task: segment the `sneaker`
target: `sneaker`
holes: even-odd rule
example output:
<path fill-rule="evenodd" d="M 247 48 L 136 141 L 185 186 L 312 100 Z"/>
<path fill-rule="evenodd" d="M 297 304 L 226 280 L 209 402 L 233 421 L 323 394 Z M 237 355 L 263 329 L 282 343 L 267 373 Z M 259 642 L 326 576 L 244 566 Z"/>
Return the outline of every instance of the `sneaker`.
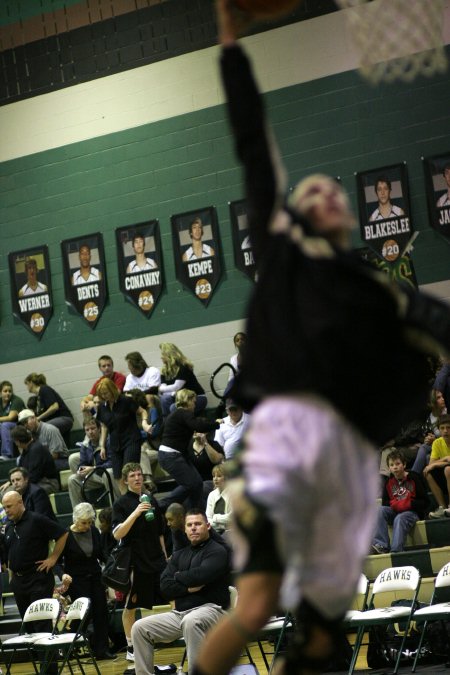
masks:
<path fill-rule="evenodd" d="M 440 506 L 434 511 L 432 511 L 429 513 L 429 517 L 432 518 L 440 518 L 445 517 L 446 514 L 445 513 L 446 509 L 444 507 Z"/>
<path fill-rule="evenodd" d="M 450 517 L 450 505 L 448 508 L 444 509 L 444 516 L 446 517 Z"/>
<path fill-rule="evenodd" d="M 374 554 L 385 554 L 389 552 L 388 549 L 387 549 L 382 546 L 378 544 L 372 544 L 371 547 L 371 553 Z"/>
<path fill-rule="evenodd" d="M 134 661 L 135 659 L 134 653 L 134 649 L 133 645 L 129 645 L 127 646 L 126 659 L 128 661 Z"/>

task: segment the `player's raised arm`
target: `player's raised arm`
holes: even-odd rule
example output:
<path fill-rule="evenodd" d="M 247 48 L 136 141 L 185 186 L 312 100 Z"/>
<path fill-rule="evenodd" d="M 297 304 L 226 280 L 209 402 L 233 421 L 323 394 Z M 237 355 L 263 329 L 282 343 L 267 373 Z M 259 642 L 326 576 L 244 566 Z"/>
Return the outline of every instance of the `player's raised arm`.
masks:
<path fill-rule="evenodd" d="M 275 146 L 267 131 L 263 103 L 253 76 L 249 61 L 243 50 L 236 41 L 250 22 L 250 17 L 234 8 L 231 0 L 216 0 L 219 32 L 219 41 L 223 47 L 221 59 L 221 72 L 228 105 L 228 112 L 234 136 L 236 151 L 243 165 L 245 176 L 246 196 L 248 203 L 248 220 L 252 244 L 257 263 L 261 249 L 267 245 L 268 227 L 277 208 L 282 203 L 285 187 L 281 172 L 275 170 L 279 165 Z"/>

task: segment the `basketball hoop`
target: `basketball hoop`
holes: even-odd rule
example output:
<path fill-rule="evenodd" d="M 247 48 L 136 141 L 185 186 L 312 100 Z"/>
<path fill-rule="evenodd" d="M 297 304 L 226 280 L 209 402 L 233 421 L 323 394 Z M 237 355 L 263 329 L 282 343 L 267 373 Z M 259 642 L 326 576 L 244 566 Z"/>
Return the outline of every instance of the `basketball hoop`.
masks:
<path fill-rule="evenodd" d="M 437 73 L 444 73 L 447 68 L 447 58 L 442 38 L 445 0 L 335 0 L 342 9 L 348 10 L 348 22 L 360 60 L 359 68 L 363 77 L 373 84 L 398 80 L 409 82 L 419 75 L 431 76 Z"/>

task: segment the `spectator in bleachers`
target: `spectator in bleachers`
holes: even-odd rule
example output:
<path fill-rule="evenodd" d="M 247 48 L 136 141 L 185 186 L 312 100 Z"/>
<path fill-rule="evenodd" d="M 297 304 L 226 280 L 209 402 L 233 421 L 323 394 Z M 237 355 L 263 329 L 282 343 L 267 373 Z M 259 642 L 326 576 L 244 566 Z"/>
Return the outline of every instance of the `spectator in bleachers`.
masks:
<path fill-rule="evenodd" d="M 435 382 L 434 380 L 433 388 L 441 392 L 444 398 L 445 402 L 446 408 L 450 410 L 450 359 L 446 358 L 443 361 L 441 368 L 437 371 Z"/>
<path fill-rule="evenodd" d="M 372 545 L 372 552 L 377 554 L 403 551 L 407 535 L 419 519 L 424 517 L 428 504 L 428 500 L 422 476 L 411 471 L 406 471 L 406 459 L 400 450 L 393 449 L 388 455 L 387 460 L 390 476 L 384 485 L 382 499 L 382 503 L 379 507 L 377 518 L 377 524 Z M 392 526 L 392 540 L 389 544 L 388 525 Z"/>
<path fill-rule="evenodd" d="M 164 538 L 164 521 L 160 510 L 155 500 L 149 495 L 150 503 L 141 502 L 141 497 L 144 493 L 143 476 L 141 466 L 134 462 L 129 462 L 122 468 L 122 476 L 127 488 L 127 492 L 114 502 L 112 516 L 113 537 L 117 540 L 123 539 L 125 545 L 131 547 L 132 581 L 132 586 L 126 598 L 122 619 L 125 634 L 127 641 L 127 660 L 134 661 L 134 656 L 131 635 L 131 630 L 135 620 L 136 607 L 142 607 L 150 609 L 160 600 L 159 581 L 160 574 L 165 564 L 166 557 Z M 145 515 L 149 510 L 153 510 L 154 518 L 147 521 Z"/>
<path fill-rule="evenodd" d="M 72 579 L 70 587 L 70 594 L 72 602 L 80 597 L 88 597 L 91 601 L 90 611 L 94 628 L 92 636 L 93 649 L 96 659 L 114 659 L 117 655 L 109 651 L 107 611 L 106 589 L 102 582 L 101 575 L 101 567 L 99 563 L 103 558 L 100 533 L 94 525 L 96 514 L 92 505 L 83 501 L 73 508 L 73 524 L 69 527 L 67 540 L 61 556 L 64 570 Z"/>
<path fill-rule="evenodd" d="M 144 480 L 150 484 L 158 459 L 158 449 L 160 445 L 163 421 L 160 402 L 158 396 L 150 394 L 144 394 L 140 389 L 133 389 L 125 394 L 131 396 L 140 408 L 147 410 L 147 420 L 149 427 L 147 431 L 141 430 L 141 435 L 142 439 L 140 461 L 144 476 Z M 138 426 L 142 427 L 141 419 L 138 415 Z"/>
<path fill-rule="evenodd" d="M 207 399 L 203 388 L 198 381 L 193 371 L 193 365 L 174 343 L 162 343 L 159 345 L 161 352 L 161 359 L 163 363 L 163 367 L 161 371 L 161 382 L 159 389 L 162 411 L 164 418 L 175 409 L 175 398 L 176 392 L 182 389 L 187 389 L 195 392 L 196 396 L 196 400 L 195 413 L 197 414 L 205 409 L 207 404 Z"/>
<path fill-rule="evenodd" d="M 30 431 L 19 424 L 11 431 L 11 436 L 19 451 L 18 466 L 24 467 L 28 470 L 30 482 L 40 485 L 48 494 L 59 491 L 59 483 L 58 474 L 55 463 L 49 451 L 41 442 L 34 440 Z"/>
<path fill-rule="evenodd" d="M 229 361 L 233 367 L 235 372 L 230 370 L 229 380 L 232 380 L 240 370 L 242 357 L 242 353 L 245 348 L 247 337 L 244 332 L 239 332 L 234 335 L 233 342 L 237 352 L 231 356 Z"/>
<path fill-rule="evenodd" d="M 37 484 L 30 482 L 28 471 L 24 466 L 12 468 L 9 472 L 9 479 L 12 489 L 18 492 L 21 496 L 26 510 L 37 512 L 42 514 L 53 520 L 57 520 L 54 512 L 47 492 Z"/>
<path fill-rule="evenodd" d="M 230 528 L 232 516 L 232 509 L 229 496 L 226 487 L 226 482 L 225 469 L 223 464 L 219 464 L 213 468 L 212 472 L 214 489 L 208 496 L 206 510 L 208 521 L 212 527 L 221 534 Z"/>
<path fill-rule="evenodd" d="M 161 378 L 160 372 L 158 368 L 148 365 L 140 352 L 130 352 L 125 357 L 130 372 L 127 376 L 123 391 L 129 391 L 135 388 L 139 389 L 145 393 L 155 393 L 155 388 L 160 386 Z"/>
<path fill-rule="evenodd" d="M 188 457 L 190 461 L 200 474 L 203 481 L 203 495 L 206 503 L 206 498 L 213 488 L 212 473 L 214 466 L 223 462 L 225 458 L 223 450 L 219 443 L 211 438 L 212 432 L 207 433 L 195 432 L 188 446 Z"/>
<path fill-rule="evenodd" d="M 40 421 L 32 410 L 25 408 L 19 413 L 18 422 L 32 433 L 33 437 L 48 448 L 54 460 L 58 471 L 64 470 L 68 468 L 68 449 L 59 429 L 52 424 Z"/>
<path fill-rule="evenodd" d="M 433 442 L 429 464 L 425 468 L 423 473 L 433 494 L 438 504 L 438 508 L 429 514 L 431 518 L 440 518 L 446 516 L 450 516 L 450 415 L 446 414 L 439 417 L 439 432 L 442 435 Z"/>
<path fill-rule="evenodd" d="M 223 448 L 226 459 L 231 459 L 234 455 L 243 435 L 248 427 L 250 422 L 250 415 L 244 412 L 241 406 L 240 406 L 231 399 L 227 399 L 225 408 L 228 415 L 223 420 L 218 430 L 216 431 L 214 439 Z"/>
<path fill-rule="evenodd" d="M 70 457 L 70 467 L 73 473 L 68 480 L 68 491 L 73 509 L 78 504 L 83 502 L 82 487 L 84 481 L 86 477 L 94 468 L 103 469 L 107 469 L 112 481 L 114 492 L 112 496 L 113 499 L 120 496 L 120 491 L 113 477 L 110 447 L 108 437 L 105 444 L 106 452 L 106 458 L 102 460 L 100 445 L 100 424 L 98 420 L 92 418 L 84 422 L 84 431 L 89 440 L 88 445 L 82 445 L 80 453 L 73 453 Z M 90 489 L 101 486 L 109 490 L 109 485 L 107 476 L 105 472 L 100 471 L 92 473 L 84 484 L 85 488 Z"/>
<path fill-rule="evenodd" d="M 13 393 L 13 387 L 11 382 L 5 380 L 0 383 L 0 426 L 1 458 L 13 458 L 14 454 L 14 447 L 11 438 L 11 430 L 16 425 L 20 411 L 25 407 L 23 400 Z"/>
<path fill-rule="evenodd" d="M 171 534 L 172 553 L 188 545 L 189 541 L 185 532 L 185 510 L 182 504 L 174 502 L 167 507 L 165 514 L 166 522 Z"/>
<path fill-rule="evenodd" d="M 48 386 L 44 375 L 32 372 L 25 379 L 25 383 L 30 393 L 37 395 L 38 399 L 37 418 L 41 421 L 43 420 L 57 427 L 60 431 L 62 435 L 70 431 L 73 425 L 73 415 L 61 397 L 52 387 Z"/>
<path fill-rule="evenodd" d="M 444 396 L 439 390 L 432 389 L 430 397 L 430 412 L 424 426 L 424 430 L 425 434 L 423 442 L 419 448 L 411 470 L 421 474 L 429 461 L 431 451 L 431 447 L 434 440 L 440 436 L 439 427 L 439 417 L 447 412 Z"/>
<path fill-rule="evenodd" d="M 158 453 L 159 464 L 178 483 L 178 487 L 171 494 L 160 501 L 162 508 L 166 508 L 172 501 L 182 502 L 186 501 L 189 508 L 197 507 L 202 504 L 203 482 L 200 474 L 189 460 L 188 450 L 193 432 L 207 432 L 218 428 L 218 422 L 195 416 L 196 393 L 187 389 L 180 389 L 175 396 L 176 410 L 167 417 L 164 425 L 161 443 Z"/>
<path fill-rule="evenodd" d="M 100 455 L 103 461 L 107 458 L 106 441 L 109 433 L 110 451 L 114 478 L 121 482 L 122 467 L 129 462 L 139 462 L 141 451 L 141 435 L 136 416 L 141 416 L 142 427 L 146 432 L 150 427 L 147 421 L 147 411 L 139 406 L 131 397 L 121 393 L 113 382 L 109 378 L 104 378 L 97 387 L 97 393 L 102 401 L 97 412 L 97 419 L 101 425 L 100 444 Z"/>
<path fill-rule="evenodd" d="M 98 515 L 99 529 L 100 531 L 101 545 L 103 553 L 103 557 L 105 560 L 111 551 L 117 544 L 112 533 L 112 507 L 106 507 L 101 509 Z"/>
<path fill-rule="evenodd" d="M 125 375 L 114 370 L 113 358 L 108 355 L 101 355 L 98 360 L 98 368 L 102 374 L 100 378 L 98 378 L 92 386 L 89 394 L 82 399 L 80 405 L 82 412 L 91 412 L 93 404 L 94 398 L 97 392 L 97 387 L 101 380 L 105 377 L 113 381 L 119 390 L 122 391 L 124 387 L 126 378 Z"/>

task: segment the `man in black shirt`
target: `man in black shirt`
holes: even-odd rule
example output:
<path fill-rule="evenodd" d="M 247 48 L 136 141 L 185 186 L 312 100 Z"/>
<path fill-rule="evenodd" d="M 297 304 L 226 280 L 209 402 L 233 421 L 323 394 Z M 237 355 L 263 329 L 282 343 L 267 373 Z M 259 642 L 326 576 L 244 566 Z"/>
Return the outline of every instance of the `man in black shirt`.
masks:
<path fill-rule="evenodd" d="M 210 538 L 209 530 L 210 526 L 204 513 L 194 509 L 186 514 L 185 531 L 191 545 L 174 552 L 161 576 L 161 591 L 168 600 L 175 600 L 175 609 L 138 620 L 133 626 L 132 636 L 135 653 L 135 675 L 152 675 L 154 671 L 153 655 L 155 642 L 167 643 L 184 636 L 189 664 L 193 664 L 206 631 L 220 619 L 229 605 L 230 600 L 228 587 L 230 570 L 229 557 L 223 546 Z"/>
<path fill-rule="evenodd" d="M 59 491 L 59 484 L 58 475 L 55 462 L 48 449 L 43 446 L 39 441 L 34 441 L 31 432 L 23 427 L 19 425 L 11 431 L 11 436 L 19 450 L 20 456 L 18 460 L 18 465 L 27 469 L 29 473 L 29 479 L 31 483 L 35 483 L 39 485 L 49 494 Z"/>
<path fill-rule="evenodd" d="M 39 513 L 55 521 L 57 520 L 47 493 L 40 486 L 29 481 L 29 473 L 25 467 L 17 467 L 9 470 L 9 477 L 12 489 L 18 492 L 21 496 L 26 510 Z"/>
<path fill-rule="evenodd" d="M 3 498 L 3 506 L 10 522 L 6 527 L 2 542 L 6 550 L 7 560 L 7 565 L 11 573 L 11 587 L 21 616 L 23 617 L 28 606 L 36 600 L 52 597 L 54 585 L 54 576 L 52 570 L 64 548 L 68 534 L 60 524 L 38 513 L 26 510 L 21 495 L 15 491 L 9 491 Z M 48 622 L 34 622 L 34 631 L 49 630 Z M 49 556 L 49 544 L 52 540 L 56 540 L 53 552 Z"/>
<path fill-rule="evenodd" d="M 139 464 L 131 462 L 124 465 L 122 472 L 123 481 L 128 488 L 127 492 L 114 502 L 112 516 L 112 526 L 113 536 L 117 541 L 123 539 L 124 544 L 131 547 L 132 586 L 125 600 L 125 607 L 123 611 L 122 620 L 128 646 L 126 659 L 130 661 L 134 660 L 131 630 L 135 620 L 136 607 L 143 607 L 150 609 L 159 599 L 159 576 L 165 564 L 164 521 L 160 510 L 155 500 L 150 498 L 151 503 L 140 502 L 143 491 L 143 478 L 142 469 Z M 152 509 L 155 517 L 151 520 L 146 520 L 145 513 Z"/>

